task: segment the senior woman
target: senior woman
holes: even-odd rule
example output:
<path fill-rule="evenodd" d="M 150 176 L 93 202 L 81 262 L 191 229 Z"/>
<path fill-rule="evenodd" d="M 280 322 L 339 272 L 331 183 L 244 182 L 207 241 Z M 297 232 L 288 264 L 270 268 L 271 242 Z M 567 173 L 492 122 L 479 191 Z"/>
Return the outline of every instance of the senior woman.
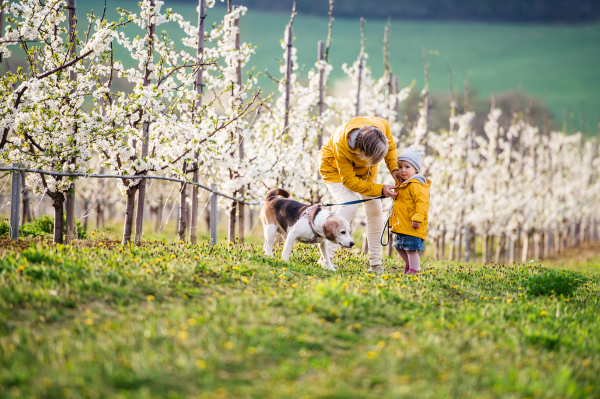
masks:
<path fill-rule="evenodd" d="M 321 149 L 319 153 L 320 173 L 330 192 L 337 203 L 341 203 L 380 196 L 393 197 L 397 195 L 393 190 L 394 186 L 377 184 L 377 165 L 384 159 L 389 170 L 397 184 L 401 181 L 397 163 L 398 156 L 395 143 L 391 134 L 388 122 L 382 119 L 374 117 L 358 117 L 335 129 L 330 139 Z M 382 266 L 382 246 L 380 242 L 380 236 L 385 222 L 382 208 L 381 199 L 369 201 L 364 203 L 367 220 L 367 235 L 370 266 L 367 272 L 381 274 L 385 271 Z M 358 209 L 358 204 L 339 206 L 336 213 L 351 222 Z M 331 259 L 336 249 L 334 245 L 329 244 L 327 248 Z"/>

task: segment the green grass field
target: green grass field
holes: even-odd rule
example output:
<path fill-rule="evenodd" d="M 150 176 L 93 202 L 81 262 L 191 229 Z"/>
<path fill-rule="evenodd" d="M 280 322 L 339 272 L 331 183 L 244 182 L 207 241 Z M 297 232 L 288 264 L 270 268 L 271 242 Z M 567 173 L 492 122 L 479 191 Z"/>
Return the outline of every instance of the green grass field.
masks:
<path fill-rule="evenodd" d="M 110 240 L 87 241 L 73 246 L 55 246 L 44 241 L 11 246 L 5 238 L 0 251 L 0 397 L 9 398 L 396 398 L 406 397 L 433 398 L 599 398 L 600 323 L 598 319 L 600 280 L 597 265 L 587 272 L 564 271 L 535 264 L 504 266 L 480 266 L 424 261 L 424 273 L 418 278 L 403 277 L 396 257 L 387 262 L 387 276 L 365 275 L 366 257 L 342 252 L 335 260 L 341 270 L 335 274 L 316 267 L 317 253 L 313 246 L 297 246 L 290 262 L 265 258 L 259 246 L 222 245 L 212 248 L 204 244 L 193 246 L 179 243 L 155 242 L 140 248 L 123 247 Z"/>
<path fill-rule="evenodd" d="M 440 54 L 430 56 L 431 72 L 431 86 L 434 91 L 448 91 L 446 59 L 454 70 L 456 88 L 462 90 L 462 79 L 470 74 L 472 85 L 480 96 L 489 96 L 493 88 L 497 92 L 520 89 L 545 101 L 555 113 L 555 125 L 562 126 L 563 109 L 572 109 L 575 129 L 579 129 L 579 114 L 583 112 L 583 131 L 587 129 L 585 121 L 589 121 L 590 133 L 595 135 L 600 118 L 600 24 L 576 25 L 526 25 L 393 21 L 390 45 L 390 62 L 394 73 L 398 75 L 404 86 L 416 79 L 419 89 L 423 84 L 423 65 L 420 49 L 437 50 Z M 270 13 L 251 9 L 241 22 L 242 40 L 257 45 L 257 52 L 251 62 L 260 72 L 266 68 L 277 76 L 279 63 L 275 58 L 283 58 L 280 43 L 289 15 Z M 333 41 L 330 52 L 330 60 L 334 67 L 332 79 L 342 78 L 341 64 L 355 61 L 360 49 L 359 21 L 339 18 L 334 21 Z M 300 64 L 310 68 L 316 60 L 318 40 L 325 40 L 327 35 L 327 17 L 298 15 L 294 24 L 294 34 Z M 382 50 L 385 20 L 367 20 L 366 25 L 366 50 L 370 56 L 369 63 L 376 77 L 383 72 Z M 194 6 L 166 0 L 165 4 L 195 23 L 197 16 Z M 118 6 L 132 10 L 137 8 L 137 0 L 108 0 L 108 19 L 118 18 L 114 9 Z M 89 0 L 79 3 L 80 13 L 87 13 L 93 8 L 100 13 L 104 4 L 103 0 Z M 219 6 L 209 12 L 208 23 L 221 20 L 225 8 Z M 270 92 L 276 89 L 268 78 L 262 78 L 259 83 Z"/>

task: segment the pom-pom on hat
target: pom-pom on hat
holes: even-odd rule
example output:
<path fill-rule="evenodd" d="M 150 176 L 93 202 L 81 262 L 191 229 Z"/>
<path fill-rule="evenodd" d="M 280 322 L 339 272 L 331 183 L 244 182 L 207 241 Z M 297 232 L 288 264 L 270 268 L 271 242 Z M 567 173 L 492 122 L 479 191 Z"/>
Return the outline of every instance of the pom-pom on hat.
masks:
<path fill-rule="evenodd" d="M 410 163 L 417 171 L 417 173 L 420 173 L 421 165 L 424 154 L 425 153 L 421 150 L 410 148 L 408 148 L 399 156 L 398 161 L 405 161 Z"/>

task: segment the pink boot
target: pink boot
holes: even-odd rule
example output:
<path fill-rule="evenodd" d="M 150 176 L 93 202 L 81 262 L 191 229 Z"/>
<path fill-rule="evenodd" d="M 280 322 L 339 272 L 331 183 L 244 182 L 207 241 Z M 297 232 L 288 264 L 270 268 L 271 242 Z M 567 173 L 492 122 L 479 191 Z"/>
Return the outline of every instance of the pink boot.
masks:
<path fill-rule="evenodd" d="M 407 273 L 406 271 L 406 275 L 416 275 L 420 274 L 420 270 L 409 269 Z"/>

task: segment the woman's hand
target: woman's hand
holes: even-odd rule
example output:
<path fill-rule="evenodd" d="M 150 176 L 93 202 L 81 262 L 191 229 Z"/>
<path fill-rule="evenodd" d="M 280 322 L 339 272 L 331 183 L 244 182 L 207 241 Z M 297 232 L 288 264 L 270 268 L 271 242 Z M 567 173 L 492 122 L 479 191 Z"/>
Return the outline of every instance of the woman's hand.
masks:
<path fill-rule="evenodd" d="M 403 182 L 403 179 L 401 178 L 399 169 L 397 169 L 393 171 L 392 170 L 391 174 L 395 181 L 397 187 L 398 186 Z"/>
<path fill-rule="evenodd" d="M 420 223 L 413 221 L 412 222 L 412 228 L 414 229 L 418 229 L 420 227 L 421 223 Z"/>
<path fill-rule="evenodd" d="M 388 185 L 383 185 L 382 194 L 384 196 L 388 198 L 393 198 L 395 199 L 398 194 L 398 193 L 393 190 L 397 187 L 396 186 Z"/>

